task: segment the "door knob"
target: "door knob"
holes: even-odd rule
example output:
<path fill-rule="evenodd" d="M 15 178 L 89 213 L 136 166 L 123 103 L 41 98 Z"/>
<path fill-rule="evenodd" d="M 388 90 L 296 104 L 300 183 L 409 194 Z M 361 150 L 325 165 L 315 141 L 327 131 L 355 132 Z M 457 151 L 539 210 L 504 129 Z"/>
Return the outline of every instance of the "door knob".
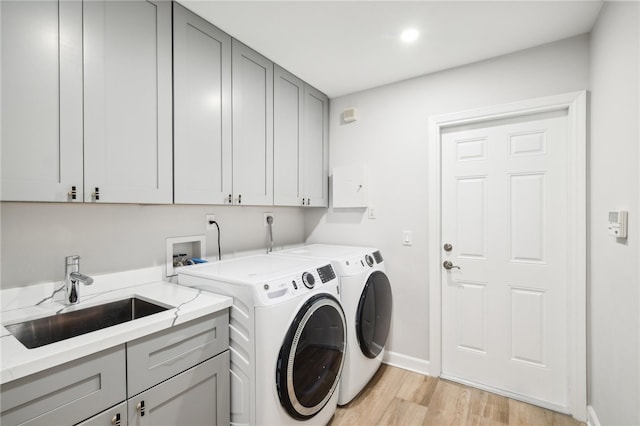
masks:
<path fill-rule="evenodd" d="M 453 265 L 453 263 L 451 261 L 447 260 L 443 262 L 443 267 L 447 270 L 455 269 L 456 268 L 460 270 L 461 269 L 459 266 Z"/>

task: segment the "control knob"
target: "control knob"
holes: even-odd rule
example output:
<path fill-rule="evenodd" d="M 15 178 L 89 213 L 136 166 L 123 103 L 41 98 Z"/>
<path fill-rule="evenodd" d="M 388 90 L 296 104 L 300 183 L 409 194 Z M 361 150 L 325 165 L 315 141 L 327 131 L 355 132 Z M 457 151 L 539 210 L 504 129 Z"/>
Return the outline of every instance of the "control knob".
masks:
<path fill-rule="evenodd" d="M 365 258 L 367 264 L 371 267 L 373 267 L 374 263 L 372 256 L 368 255 L 366 255 Z"/>
<path fill-rule="evenodd" d="M 313 275 L 312 274 L 308 272 L 304 272 L 302 276 L 302 281 L 303 283 L 307 288 L 311 289 L 313 288 L 315 283 L 315 279 Z"/>

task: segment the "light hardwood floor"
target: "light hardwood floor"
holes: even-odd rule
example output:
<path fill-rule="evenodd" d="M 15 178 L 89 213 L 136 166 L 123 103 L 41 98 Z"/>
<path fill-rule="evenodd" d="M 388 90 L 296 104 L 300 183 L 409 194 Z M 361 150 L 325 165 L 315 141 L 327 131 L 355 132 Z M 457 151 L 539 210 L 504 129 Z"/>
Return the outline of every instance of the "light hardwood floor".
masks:
<path fill-rule="evenodd" d="M 400 425 L 404 426 L 423 425 L 526 425 L 542 426 L 546 425 L 573 426 L 584 425 L 569 416 L 456 383 L 415 373 L 383 364 L 362 393 L 346 406 L 338 408 L 328 426 L 359 425 Z"/>

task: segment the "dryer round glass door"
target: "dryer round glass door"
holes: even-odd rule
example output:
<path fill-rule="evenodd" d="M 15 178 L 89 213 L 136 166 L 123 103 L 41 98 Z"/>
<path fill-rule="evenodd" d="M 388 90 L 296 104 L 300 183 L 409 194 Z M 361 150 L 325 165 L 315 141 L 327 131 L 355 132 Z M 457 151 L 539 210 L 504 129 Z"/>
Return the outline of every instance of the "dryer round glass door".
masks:
<path fill-rule="evenodd" d="M 332 295 L 320 294 L 309 299 L 298 312 L 286 335 L 278 357 L 276 373 L 276 384 L 279 398 L 282 405 L 293 418 L 303 420 L 314 416 L 325 406 L 335 391 L 343 366 L 346 341 L 346 325 L 343 311 L 339 303 Z"/>
<path fill-rule="evenodd" d="M 382 351 L 387 340 L 390 328 L 392 308 L 392 296 L 390 283 L 385 273 L 381 271 L 375 271 L 369 277 L 361 294 L 356 315 L 356 332 L 360 348 L 365 356 L 372 359 L 378 356 Z"/>

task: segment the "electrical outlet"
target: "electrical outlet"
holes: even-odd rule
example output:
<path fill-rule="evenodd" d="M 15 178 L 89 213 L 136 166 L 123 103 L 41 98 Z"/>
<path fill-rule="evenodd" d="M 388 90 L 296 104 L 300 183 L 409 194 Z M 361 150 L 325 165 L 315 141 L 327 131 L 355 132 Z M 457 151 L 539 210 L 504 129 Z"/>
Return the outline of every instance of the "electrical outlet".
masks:
<path fill-rule="evenodd" d="M 269 225 L 267 219 L 269 217 L 273 218 L 272 219 L 272 225 L 274 221 L 274 218 L 273 213 L 267 212 L 265 212 L 264 215 L 263 222 L 264 226 L 268 226 Z"/>
<path fill-rule="evenodd" d="M 211 214 L 206 214 L 205 217 L 206 230 L 215 230 L 216 228 L 215 224 L 211 223 L 211 222 L 215 221 L 215 215 Z"/>

